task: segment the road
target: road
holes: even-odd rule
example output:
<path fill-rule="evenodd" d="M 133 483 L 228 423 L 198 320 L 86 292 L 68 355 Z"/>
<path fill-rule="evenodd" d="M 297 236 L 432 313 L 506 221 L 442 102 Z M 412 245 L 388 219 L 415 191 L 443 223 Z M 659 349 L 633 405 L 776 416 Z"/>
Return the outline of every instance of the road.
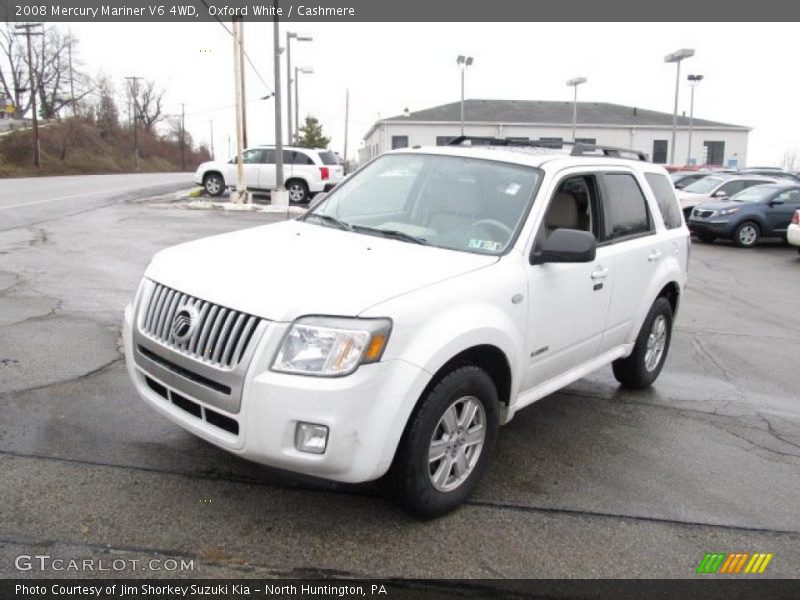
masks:
<path fill-rule="evenodd" d="M 166 193 L 193 186 L 192 173 L 156 173 L 147 174 L 99 175 L 0 179 L 0 231 L 38 223 L 58 217 L 72 214 L 147 194 Z"/>
<path fill-rule="evenodd" d="M 275 220 L 269 215 L 156 208 L 129 201 L 0 232 L 0 544 L 0 577 L 59 574 L 15 571 L 12 560 L 19 554 L 48 553 L 56 557 L 135 558 L 188 557 L 196 562 L 194 572 L 146 574 L 152 576 L 251 577 L 285 575 L 323 575 L 447 577 L 691 577 L 706 551 L 773 552 L 767 576 L 796 577 L 800 556 L 800 521 L 797 506 L 800 476 L 800 406 L 798 390 L 800 259 L 794 250 L 777 243 L 747 251 L 723 244 L 693 246 L 690 276 L 666 367 L 653 390 L 635 393 L 618 388 L 608 367 L 521 411 L 501 433 L 493 465 L 470 503 L 435 522 L 419 522 L 403 514 L 387 499 L 379 483 L 345 487 L 301 478 L 241 461 L 161 419 L 137 398 L 126 376 L 120 348 L 120 318 L 152 253 L 174 243 Z M 4 206 L 25 202 L 2 195 Z"/>

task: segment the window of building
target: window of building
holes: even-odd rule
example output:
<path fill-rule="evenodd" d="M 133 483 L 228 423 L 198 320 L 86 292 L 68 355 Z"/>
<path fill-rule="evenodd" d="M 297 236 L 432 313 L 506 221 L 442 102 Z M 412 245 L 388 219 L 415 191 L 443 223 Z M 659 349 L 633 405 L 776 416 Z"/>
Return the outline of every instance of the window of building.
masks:
<path fill-rule="evenodd" d="M 456 136 L 436 136 L 436 145 L 439 146 L 445 146 L 449 144 L 450 142 L 456 138 Z"/>
<path fill-rule="evenodd" d="M 563 146 L 562 141 L 563 143 L 563 137 L 540 137 L 539 140 L 541 142 L 548 142 L 548 146 L 555 148 L 562 148 Z"/>
<path fill-rule="evenodd" d="M 725 142 L 721 141 L 704 141 L 704 146 L 706 150 L 706 164 L 713 165 L 722 165 L 724 161 Z"/>
<path fill-rule="evenodd" d="M 667 160 L 668 146 L 668 140 L 654 140 L 653 145 L 653 158 L 652 162 L 658 164 L 666 164 Z"/>
<path fill-rule="evenodd" d="M 682 226 L 681 212 L 675 194 L 673 185 L 667 177 L 663 175 L 654 173 L 646 173 L 645 177 L 655 197 L 664 222 L 667 229 L 674 229 Z"/>
<path fill-rule="evenodd" d="M 391 145 L 392 149 L 407 148 L 409 144 L 409 140 L 408 136 L 392 136 L 391 141 Z"/>
<path fill-rule="evenodd" d="M 647 204 L 641 189 L 633 176 L 626 173 L 610 173 L 602 176 L 603 188 L 602 199 L 606 239 L 615 239 L 648 232 L 651 228 Z"/>

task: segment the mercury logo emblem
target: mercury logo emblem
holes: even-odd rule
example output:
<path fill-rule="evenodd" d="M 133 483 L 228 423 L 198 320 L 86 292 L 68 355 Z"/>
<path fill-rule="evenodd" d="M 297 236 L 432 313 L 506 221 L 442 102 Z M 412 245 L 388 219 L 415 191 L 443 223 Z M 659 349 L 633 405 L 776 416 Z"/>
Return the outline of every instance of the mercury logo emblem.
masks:
<path fill-rule="evenodd" d="M 182 343 L 188 340 L 194 332 L 196 327 L 198 315 L 197 310 L 192 306 L 183 306 L 176 312 L 171 325 L 171 329 L 174 339 L 178 343 Z"/>

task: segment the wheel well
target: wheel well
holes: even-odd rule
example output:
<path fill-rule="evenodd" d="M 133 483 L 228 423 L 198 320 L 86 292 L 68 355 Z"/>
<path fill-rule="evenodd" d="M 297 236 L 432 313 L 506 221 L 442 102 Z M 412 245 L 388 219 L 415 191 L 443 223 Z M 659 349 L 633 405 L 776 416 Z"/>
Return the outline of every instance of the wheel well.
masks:
<path fill-rule="evenodd" d="M 297 177 L 292 177 L 286 180 L 286 184 L 288 184 L 294 181 L 296 181 L 302 183 L 308 188 L 308 184 L 304 179 Z"/>
<path fill-rule="evenodd" d="M 217 175 L 222 179 L 224 184 L 224 177 L 221 172 L 217 171 L 207 171 L 203 176 L 203 182 L 205 182 L 208 177 L 212 175 Z"/>
<path fill-rule="evenodd" d="M 679 304 L 680 288 L 676 282 L 670 282 L 662 288 L 657 297 L 664 297 L 669 301 L 673 312 L 673 316 L 677 314 Z"/>
<path fill-rule="evenodd" d="M 489 345 L 478 345 L 462 351 L 444 364 L 435 374 L 424 391 L 421 397 L 425 397 L 430 390 L 443 375 L 459 367 L 467 365 L 473 365 L 481 368 L 486 371 L 493 381 L 497 389 L 499 401 L 507 407 L 510 401 L 511 385 L 511 370 L 504 352 L 495 346 Z"/>

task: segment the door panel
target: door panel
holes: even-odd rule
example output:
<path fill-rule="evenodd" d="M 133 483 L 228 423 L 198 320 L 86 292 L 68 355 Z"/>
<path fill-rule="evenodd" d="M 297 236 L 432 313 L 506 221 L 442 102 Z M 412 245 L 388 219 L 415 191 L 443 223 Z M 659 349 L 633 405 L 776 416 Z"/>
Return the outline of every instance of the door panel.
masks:
<path fill-rule="evenodd" d="M 614 263 L 609 248 L 599 248 L 595 262 L 567 264 L 549 264 L 530 266 L 528 272 L 529 319 L 526 351 L 528 360 L 523 383 L 523 389 L 529 389 L 587 361 L 598 353 L 603 335 L 613 286 Z"/>

